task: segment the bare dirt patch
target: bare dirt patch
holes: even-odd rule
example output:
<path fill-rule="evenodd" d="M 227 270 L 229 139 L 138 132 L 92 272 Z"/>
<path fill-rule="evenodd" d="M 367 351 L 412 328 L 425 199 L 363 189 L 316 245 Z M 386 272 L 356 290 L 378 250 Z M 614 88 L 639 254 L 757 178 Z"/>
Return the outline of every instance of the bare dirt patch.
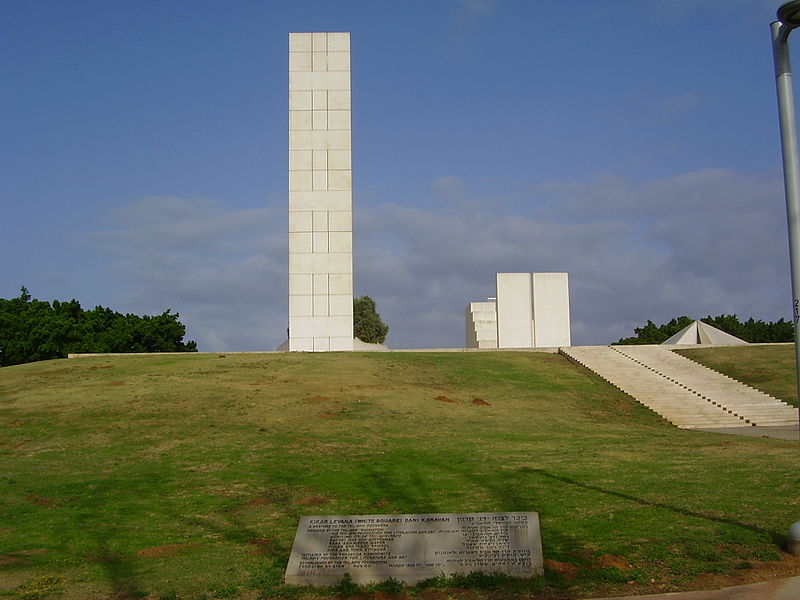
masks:
<path fill-rule="evenodd" d="M 77 367 L 71 368 L 65 368 L 55 369 L 38 373 L 31 374 L 34 376 L 39 377 L 48 377 L 62 374 L 67 373 L 74 371 Z"/>
<path fill-rule="evenodd" d="M 33 549 L 17 551 L 0 556 L 0 566 L 19 564 L 24 563 L 26 557 L 46 554 L 49 551 L 45 548 L 35 548 Z"/>
<path fill-rule="evenodd" d="M 305 506 L 318 505 L 327 503 L 328 501 L 327 499 L 319 495 L 308 496 L 303 498 L 298 501 L 298 503 Z"/>
<path fill-rule="evenodd" d="M 452 403 L 456 403 L 457 401 L 448 397 L 444 395 L 440 395 L 433 398 L 436 400 L 442 402 Z"/>
<path fill-rule="evenodd" d="M 124 382 L 120 381 L 112 381 L 114 382 L 109 382 L 105 385 L 110 386 L 120 386 L 124 384 Z"/>
<path fill-rule="evenodd" d="M 253 498 L 243 503 L 242 506 L 247 507 L 257 507 L 272 504 L 272 499 L 262 496 L 260 497 Z"/>
<path fill-rule="evenodd" d="M 57 508 L 58 504 L 54 500 L 42 497 L 39 497 L 32 494 L 27 494 L 26 499 L 34 504 L 45 507 L 50 508 Z"/>
<path fill-rule="evenodd" d="M 472 401 L 473 406 L 474 405 L 483 406 L 490 406 L 490 404 L 483 399 L 478 397 L 475 397 Z"/>
<path fill-rule="evenodd" d="M 23 550 L 13 553 L 16 554 L 26 556 L 34 556 L 46 554 L 49 550 L 46 548 L 34 548 L 32 549 Z"/>
<path fill-rule="evenodd" d="M 108 365 L 98 366 L 96 365 L 94 366 L 89 367 L 89 371 L 90 370 L 107 369 L 114 368 L 114 365 Z"/>
<path fill-rule="evenodd" d="M 572 580 L 576 578 L 579 571 L 578 567 L 570 563 L 562 562 L 550 559 L 545 559 L 544 564 L 546 568 L 559 574 L 567 580 Z"/>
<path fill-rule="evenodd" d="M 307 403 L 308 402 L 317 403 L 327 401 L 331 399 L 327 397 L 319 395 L 316 395 L 311 397 L 306 398 Z"/>
<path fill-rule="evenodd" d="M 25 446 L 32 441 L 29 439 L 24 439 L 9 446 L 10 450 L 15 451 L 21 451 Z M 0 445 L 6 445 L 6 442 L 0 440 Z"/>
<path fill-rule="evenodd" d="M 254 546 L 249 551 L 250 554 L 261 555 L 270 555 L 274 553 L 274 542 L 268 538 L 257 538 L 246 541 L 249 545 Z"/>

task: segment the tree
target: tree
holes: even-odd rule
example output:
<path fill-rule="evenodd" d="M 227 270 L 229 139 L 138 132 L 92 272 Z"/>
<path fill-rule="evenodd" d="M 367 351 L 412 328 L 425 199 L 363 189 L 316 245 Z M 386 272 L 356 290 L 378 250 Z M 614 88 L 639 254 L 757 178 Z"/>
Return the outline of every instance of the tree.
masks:
<path fill-rule="evenodd" d="M 705 323 L 750 343 L 761 343 L 790 342 L 794 340 L 794 329 L 792 323 L 780 319 L 776 322 L 755 321 L 752 317 L 742 324 L 734 313 L 733 315 L 708 316 L 699 320 Z M 688 317 L 681 316 L 663 325 L 657 325 L 649 320 L 644 327 L 634 329 L 636 336 L 621 339 L 614 343 L 622 345 L 637 344 L 660 344 L 694 321 Z"/>
<path fill-rule="evenodd" d="M 197 351 L 196 343 L 192 341 L 184 343 L 185 327 L 178 319 L 179 315 L 168 310 L 157 316 L 124 315 L 100 306 L 90 311 L 83 310 L 77 300 L 61 302 L 55 299 L 52 303 L 33 299 L 27 289 L 23 287 L 19 297 L 10 300 L 0 299 L 0 366 L 4 366 L 49 359 L 66 357 L 70 353 L 151 352 Z"/>
<path fill-rule="evenodd" d="M 389 326 L 383 323 L 379 314 L 376 310 L 376 305 L 373 299 L 368 296 L 353 299 L 353 312 L 354 336 L 367 343 L 373 343 L 380 344 L 384 343 L 387 334 L 389 330 Z"/>
<path fill-rule="evenodd" d="M 657 325 L 649 319 L 644 327 L 634 328 L 635 337 L 623 338 L 615 343 L 620 345 L 643 344 L 660 344 L 679 331 L 691 323 L 693 320 L 686 316 L 682 316 L 674 319 L 663 325 Z"/>

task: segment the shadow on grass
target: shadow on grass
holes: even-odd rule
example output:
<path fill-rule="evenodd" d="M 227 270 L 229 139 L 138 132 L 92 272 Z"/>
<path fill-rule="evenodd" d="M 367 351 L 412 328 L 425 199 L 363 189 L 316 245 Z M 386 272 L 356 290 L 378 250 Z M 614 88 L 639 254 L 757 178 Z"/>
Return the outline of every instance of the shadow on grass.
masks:
<path fill-rule="evenodd" d="M 686 516 L 741 528 L 760 534 L 769 536 L 773 543 L 780 546 L 785 542 L 785 537 L 778 532 L 761 528 L 757 526 L 732 519 L 703 513 L 661 502 L 650 501 L 627 493 L 611 490 L 595 485 L 582 482 L 567 476 L 554 474 L 542 469 L 530 467 L 523 467 L 518 471 L 538 475 L 567 484 L 629 501 L 640 505 L 669 511 Z"/>
<path fill-rule="evenodd" d="M 523 467 L 513 472 L 494 471 L 489 474 L 479 473 L 475 464 L 466 460 L 456 466 L 449 464 L 441 466 L 441 478 L 433 474 L 426 476 L 412 470 L 398 472 L 389 464 L 373 465 L 362 472 L 362 488 L 367 497 L 386 499 L 389 511 L 432 513 L 441 512 L 453 512 L 454 500 L 453 485 L 457 489 L 472 489 L 470 496 L 475 497 L 475 489 L 486 503 L 484 510 L 523 511 L 542 511 L 553 502 L 559 492 L 542 487 L 542 498 L 537 493 L 538 486 L 525 482 L 526 476 L 540 477 L 555 482 L 632 503 L 639 506 L 666 511 L 671 513 L 752 532 L 782 548 L 786 541 L 781 532 L 726 516 L 691 509 L 674 502 L 653 501 L 624 491 L 619 491 L 536 467 Z M 590 556 L 594 552 L 584 541 L 552 524 L 541 533 L 545 556 L 562 558 Z M 476 506 L 468 509 L 481 511 L 481 507 Z"/>
<path fill-rule="evenodd" d="M 428 475 L 421 475 L 420 470 L 407 467 L 401 470 L 398 463 L 388 460 L 384 463 L 372 464 L 362 469 L 358 483 L 365 496 L 385 500 L 390 506 L 418 513 L 451 512 L 455 491 L 472 488 L 471 495 L 478 489 L 489 504 L 500 507 L 505 511 L 529 511 L 542 502 L 529 488 L 521 486 L 517 474 L 506 470 L 501 471 L 490 469 L 486 474 L 479 472 L 484 466 L 468 459 L 457 463 L 448 459 L 434 467 L 440 471 L 439 475 L 427 468 L 423 470 Z M 412 465 L 416 462 L 430 461 L 430 456 L 426 454 L 403 456 L 403 463 Z"/>
<path fill-rule="evenodd" d="M 454 513 L 452 493 L 442 495 L 443 481 L 434 476 L 422 478 L 417 471 L 398 473 L 388 466 L 375 466 L 364 470 L 362 485 L 366 495 L 375 498 L 383 498 L 389 501 L 388 507 L 412 513 Z M 456 487 L 483 490 L 488 507 L 470 507 L 469 512 L 483 512 L 504 511 L 513 512 L 540 511 L 543 501 L 520 484 L 518 476 L 514 473 L 493 471 L 489 476 L 480 474 L 470 467 L 470 462 L 463 462 L 458 469 L 449 467 L 442 477 L 457 475 Z M 579 539 L 562 531 L 551 528 L 541 532 L 544 554 L 548 555 L 554 548 L 572 548 L 579 554 L 583 545 Z"/>
<path fill-rule="evenodd" d="M 112 535 L 102 535 L 98 533 L 95 537 L 98 554 L 93 559 L 101 565 L 105 572 L 112 591 L 111 597 L 115 600 L 131 600 L 145 597 L 147 595 L 141 588 L 132 561 L 120 553 L 109 550 L 109 541 Z M 101 533 L 107 533 L 103 529 Z"/>
<path fill-rule="evenodd" d="M 214 514 L 225 518 L 226 524 L 216 524 L 206 519 L 180 514 L 173 514 L 175 520 L 212 535 L 217 536 L 225 541 L 237 544 L 255 544 L 261 539 L 258 532 L 245 524 L 243 520 L 233 511 L 228 510 Z M 288 558 L 289 548 L 271 539 L 271 554 L 275 556 L 282 556 L 285 554 Z"/>
<path fill-rule="evenodd" d="M 421 513 L 429 513 L 436 512 L 438 507 L 435 493 L 418 471 L 404 473 L 401 477 L 395 472 L 382 468 L 373 468 L 364 470 L 364 487 L 372 497 L 390 499 L 393 504 L 398 504 Z"/>

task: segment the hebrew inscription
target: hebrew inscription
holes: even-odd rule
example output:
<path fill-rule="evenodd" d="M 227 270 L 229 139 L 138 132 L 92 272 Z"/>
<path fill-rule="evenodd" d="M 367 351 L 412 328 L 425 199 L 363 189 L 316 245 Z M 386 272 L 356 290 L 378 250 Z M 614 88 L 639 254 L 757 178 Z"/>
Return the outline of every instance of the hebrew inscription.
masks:
<path fill-rule="evenodd" d="M 305 516 L 300 519 L 285 578 L 287 584 L 304 585 L 328 585 L 336 583 L 347 573 L 356 584 L 373 583 L 392 578 L 411 584 L 439 575 L 464 574 L 476 571 L 487 573 L 504 573 L 518 577 L 529 577 L 543 573 L 543 562 L 538 514 L 534 512 L 498 513 L 319 516 Z"/>

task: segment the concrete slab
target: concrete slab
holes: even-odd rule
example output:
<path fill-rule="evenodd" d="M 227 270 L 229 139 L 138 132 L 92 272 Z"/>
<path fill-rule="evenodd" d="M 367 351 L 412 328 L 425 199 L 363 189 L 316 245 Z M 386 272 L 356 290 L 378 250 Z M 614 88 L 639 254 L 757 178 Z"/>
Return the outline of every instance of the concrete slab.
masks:
<path fill-rule="evenodd" d="M 792 578 L 732 587 L 716 590 L 682 592 L 663 594 L 629 596 L 609 598 L 604 600 L 797 600 L 800 596 L 800 576 Z"/>
<path fill-rule="evenodd" d="M 739 435 L 754 437 L 766 437 L 794 441 L 800 441 L 800 429 L 797 424 L 792 426 L 756 426 L 736 427 L 714 428 L 703 428 L 695 430 L 706 432 Z M 800 594 L 796 597 L 800 599 Z"/>

